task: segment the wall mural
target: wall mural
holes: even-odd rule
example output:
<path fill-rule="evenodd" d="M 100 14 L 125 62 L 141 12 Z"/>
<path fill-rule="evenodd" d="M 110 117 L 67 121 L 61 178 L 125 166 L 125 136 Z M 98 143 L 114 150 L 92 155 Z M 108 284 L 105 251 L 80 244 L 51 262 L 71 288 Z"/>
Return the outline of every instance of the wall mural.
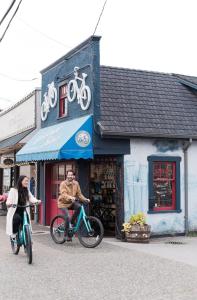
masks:
<path fill-rule="evenodd" d="M 148 196 L 147 175 L 148 170 L 146 165 L 138 164 L 137 162 L 133 161 L 125 160 L 125 220 L 128 220 L 132 214 L 139 213 L 137 212 L 142 211 L 146 212 L 147 210 L 147 204 L 146 204 Z"/>

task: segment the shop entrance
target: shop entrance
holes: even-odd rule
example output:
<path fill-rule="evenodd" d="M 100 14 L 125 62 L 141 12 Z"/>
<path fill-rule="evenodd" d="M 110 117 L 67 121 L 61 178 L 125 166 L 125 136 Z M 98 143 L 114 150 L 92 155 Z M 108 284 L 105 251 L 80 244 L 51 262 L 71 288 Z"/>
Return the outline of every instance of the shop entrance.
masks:
<path fill-rule="evenodd" d="M 75 173 L 77 172 L 76 167 L 76 165 L 74 161 L 65 161 L 67 162 L 63 162 L 51 164 L 46 164 L 46 225 L 50 225 L 51 220 L 58 214 L 61 213 L 59 214 L 63 213 L 58 209 L 57 205 L 57 201 L 59 194 L 59 187 L 62 181 L 66 180 L 66 171 L 72 169 Z"/>
<path fill-rule="evenodd" d="M 91 210 L 91 214 L 99 218 L 103 224 L 106 236 L 114 236 L 120 235 L 120 231 L 121 229 L 119 225 L 119 217 L 121 212 L 119 212 L 121 199 L 120 194 L 120 178 L 119 174 L 120 170 L 120 165 L 117 158 L 108 157 L 100 158 L 100 157 L 95 159 L 90 165 L 90 188 Z"/>

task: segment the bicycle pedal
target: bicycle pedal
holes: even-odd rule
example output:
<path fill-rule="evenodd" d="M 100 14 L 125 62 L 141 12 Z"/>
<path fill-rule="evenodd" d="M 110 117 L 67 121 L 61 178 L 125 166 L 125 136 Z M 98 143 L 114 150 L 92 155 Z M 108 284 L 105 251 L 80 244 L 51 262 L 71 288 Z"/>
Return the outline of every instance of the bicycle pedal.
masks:
<path fill-rule="evenodd" d="M 67 237 L 66 240 L 68 242 L 72 242 L 72 237 Z"/>

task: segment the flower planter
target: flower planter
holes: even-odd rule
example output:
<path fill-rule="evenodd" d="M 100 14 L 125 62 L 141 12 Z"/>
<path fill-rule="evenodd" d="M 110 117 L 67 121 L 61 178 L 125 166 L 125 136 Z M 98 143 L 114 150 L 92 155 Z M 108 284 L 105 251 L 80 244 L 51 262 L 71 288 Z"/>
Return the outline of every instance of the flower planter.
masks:
<path fill-rule="evenodd" d="M 132 225 L 132 226 L 129 232 L 126 231 L 125 234 L 125 238 L 127 242 L 142 243 L 149 243 L 150 235 L 151 226 L 149 225 L 142 225 L 144 226 L 136 225 Z"/>

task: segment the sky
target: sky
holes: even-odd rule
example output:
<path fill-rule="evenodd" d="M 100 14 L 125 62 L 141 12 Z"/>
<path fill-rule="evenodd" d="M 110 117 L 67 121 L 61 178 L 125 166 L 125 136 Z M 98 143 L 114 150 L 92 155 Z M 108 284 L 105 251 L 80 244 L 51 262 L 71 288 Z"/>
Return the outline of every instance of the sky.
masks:
<path fill-rule="evenodd" d="M 197 47 L 196 36 L 197 20 L 196 16 L 197 6 L 197 0 L 107 0 L 106 4 L 95 34 L 101 36 L 100 47 L 100 61 L 102 65 L 169 73 L 174 73 L 197 76 Z M 6 34 L 0 43 L 0 109 L 6 109 L 23 98 L 36 88 L 41 86 L 41 78 L 40 71 L 75 47 L 93 34 L 104 4 L 106 0 L 23 0 Z M 0 26 L 0 39 L 19 1 L 17 0 L 15 5 L 4 21 Z M 2 18 L 12 1 L 12 0 L 0 0 L 0 21 Z"/>

